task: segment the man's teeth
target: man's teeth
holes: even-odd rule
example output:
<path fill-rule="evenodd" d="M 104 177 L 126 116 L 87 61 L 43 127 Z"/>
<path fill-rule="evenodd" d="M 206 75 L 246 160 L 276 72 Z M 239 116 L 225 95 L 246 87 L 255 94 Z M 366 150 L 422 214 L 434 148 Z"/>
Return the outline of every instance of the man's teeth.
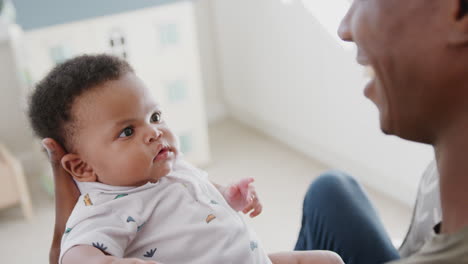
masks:
<path fill-rule="evenodd" d="M 368 66 L 365 67 L 365 72 L 364 74 L 366 77 L 373 78 L 375 77 L 375 72 L 373 68 L 374 67 Z"/>

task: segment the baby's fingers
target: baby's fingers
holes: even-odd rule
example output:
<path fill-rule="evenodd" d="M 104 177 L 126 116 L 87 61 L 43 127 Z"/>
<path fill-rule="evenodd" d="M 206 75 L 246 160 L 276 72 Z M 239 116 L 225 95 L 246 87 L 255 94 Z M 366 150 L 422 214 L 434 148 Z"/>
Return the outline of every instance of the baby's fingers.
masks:
<path fill-rule="evenodd" d="M 255 204 L 251 203 L 241 211 L 245 214 L 246 214 L 250 212 L 250 211 L 254 209 L 254 205 Z"/>
<path fill-rule="evenodd" d="M 255 190 L 252 190 L 252 195 L 251 193 L 252 201 L 251 205 L 252 205 L 253 212 L 251 212 L 250 217 L 255 217 L 261 213 L 262 211 L 262 205 L 257 195 Z"/>
<path fill-rule="evenodd" d="M 259 203 L 256 203 L 254 207 L 254 211 L 250 213 L 250 217 L 252 218 L 257 216 L 261 213 L 263 208 L 262 204 L 258 202 Z"/>
<path fill-rule="evenodd" d="M 254 179 L 250 177 L 251 178 L 245 178 L 241 180 L 237 183 L 237 185 L 243 196 L 246 197 L 250 196 L 251 192 L 250 192 L 252 187 L 250 185 L 253 181 L 254 183 Z"/>
<path fill-rule="evenodd" d="M 251 201 L 246 208 L 244 208 L 243 212 L 244 214 L 248 214 L 250 211 L 250 217 L 255 217 L 259 215 L 262 211 L 263 207 L 257 196 L 255 191 L 252 191 L 252 193 L 249 198 Z"/>

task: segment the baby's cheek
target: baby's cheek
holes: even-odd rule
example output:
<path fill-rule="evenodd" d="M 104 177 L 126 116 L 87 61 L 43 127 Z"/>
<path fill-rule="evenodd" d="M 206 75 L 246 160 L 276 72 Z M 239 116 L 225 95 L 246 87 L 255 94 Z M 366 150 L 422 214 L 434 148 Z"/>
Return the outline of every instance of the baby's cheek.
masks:
<path fill-rule="evenodd" d="M 110 169 L 107 171 L 111 172 L 110 176 L 121 183 L 120 185 L 126 185 L 131 184 L 131 182 L 137 178 L 137 175 L 141 175 L 145 167 L 139 158 L 120 157 L 115 159 L 109 159 L 108 168 Z"/>
<path fill-rule="evenodd" d="M 121 168 L 120 168 L 122 172 L 125 172 L 126 174 L 133 173 L 140 173 L 144 171 L 148 166 L 147 162 L 143 162 L 145 161 L 142 159 L 137 158 L 133 158 L 131 159 L 127 159 L 127 160 L 122 162 Z"/>

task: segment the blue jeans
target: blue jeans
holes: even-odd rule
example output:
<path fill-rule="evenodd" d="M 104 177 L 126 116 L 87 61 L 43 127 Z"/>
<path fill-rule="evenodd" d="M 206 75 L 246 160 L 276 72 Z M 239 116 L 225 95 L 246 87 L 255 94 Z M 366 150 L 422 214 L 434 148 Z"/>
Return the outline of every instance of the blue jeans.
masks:
<path fill-rule="evenodd" d="M 313 182 L 308 190 L 304 200 L 302 225 L 295 250 L 330 250 L 339 254 L 346 264 L 372 264 L 383 263 L 400 258 L 397 250 L 392 244 L 375 210 L 359 185 L 353 178 L 344 173 L 337 171 L 331 171 L 321 175 Z"/>

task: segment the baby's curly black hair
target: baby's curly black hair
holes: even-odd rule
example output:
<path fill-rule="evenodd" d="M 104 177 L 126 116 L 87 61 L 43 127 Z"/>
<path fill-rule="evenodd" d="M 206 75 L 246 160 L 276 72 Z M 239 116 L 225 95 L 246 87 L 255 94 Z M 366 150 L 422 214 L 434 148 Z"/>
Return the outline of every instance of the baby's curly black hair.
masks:
<path fill-rule="evenodd" d="M 133 68 L 125 61 L 117 57 L 103 54 L 97 55 L 84 55 L 73 58 L 58 65 L 49 72 L 37 85 L 30 97 L 28 113 L 31 125 L 36 135 L 41 138 L 51 138 L 55 140 L 69 151 L 72 143 L 70 138 L 73 132 L 68 125 L 73 121 L 73 116 L 71 116 L 71 109 L 73 104 L 77 97 L 105 82 L 118 79 L 127 73 L 134 72 Z"/>

